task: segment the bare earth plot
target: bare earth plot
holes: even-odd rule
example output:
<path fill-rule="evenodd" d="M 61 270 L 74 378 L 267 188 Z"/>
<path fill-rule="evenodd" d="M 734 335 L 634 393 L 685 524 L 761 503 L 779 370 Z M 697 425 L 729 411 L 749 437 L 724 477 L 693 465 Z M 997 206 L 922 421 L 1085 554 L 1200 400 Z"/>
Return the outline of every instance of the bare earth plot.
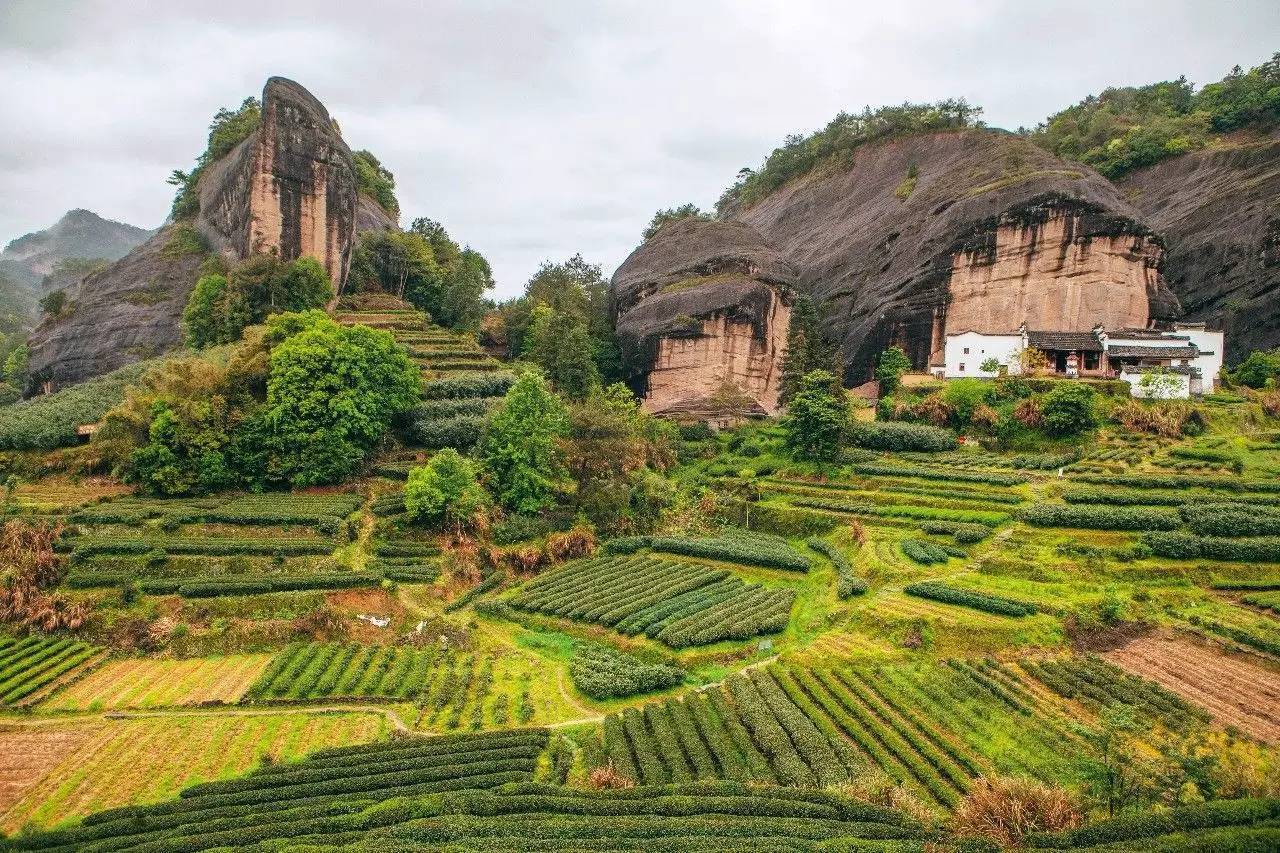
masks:
<path fill-rule="evenodd" d="M 0 725 L 0 815 L 5 814 L 48 774 L 50 770 L 76 754 L 95 732 L 95 726 L 49 728 L 42 730 L 23 727 Z"/>
<path fill-rule="evenodd" d="M 190 784 L 238 775 L 257 765 L 266 753 L 278 761 L 292 759 L 319 748 L 364 743 L 380 738 L 386 726 L 382 714 L 362 712 L 336 713 L 260 712 L 211 714 L 177 713 L 149 717 L 24 725 L 18 722 L 0 731 L 0 779 L 16 778 L 17 785 L 0 787 L 0 831 L 13 832 L 28 824 L 45 828 L 66 819 L 117 806 L 153 802 L 171 797 Z"/>
<path fill-rule="evenodd" d="M 1132 673 L 1148 678 L 1207 710 L 1219 724 L 1232 726 L 1266 743 L 1280 743 L 1280 673 L 1246 657 L 1227 654 L 1183 638 L 1151 635 L 1133 641 L 1121 648 L 1105 653 L 1104 657 Z"/>
<path fill-rule="evenodd" d="M 267 666 L 271 656 L 266 654 L 247 654 L 213 658 L 182 660 L 129 659 L 112 661 L 55 696 L 44 705 L 44 709 L 65 711 L 198 705 L 220 703 L 230 704 L 239 700 Z"/>

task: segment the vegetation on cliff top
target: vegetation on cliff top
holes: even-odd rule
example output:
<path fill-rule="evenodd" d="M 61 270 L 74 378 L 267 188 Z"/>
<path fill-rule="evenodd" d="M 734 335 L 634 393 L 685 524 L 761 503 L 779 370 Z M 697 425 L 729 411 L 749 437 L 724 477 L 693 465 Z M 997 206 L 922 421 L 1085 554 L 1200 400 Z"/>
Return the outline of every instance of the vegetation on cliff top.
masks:
<path fill-rule="evenodd" d="M 742 168 L 735 183 L 724 192 L 717 203 L 717 213 L 723 215 L 731 208 L 753 204 L 793 179 L 807 174 L 822 164 L 834 161 L 848 163 L 851 156 L 860 146 L 884 138 L 904 134 L 980 126 L 981 107 L 970 105 L 965 99 L 948 99 L 931 104 L 905 104 L 874 109 L 868 106 L 859 114 L 841 112 L 822 129 L 806 136 L 797 134 L 789 135 L 781 146 L 773 151 L 758 170 Z"/>
<path fill-rule="evenodd" d="M 399 218 L 399 206 L 395 191 L 395 177 L 369 150 L 360 150 L 352 153 L 359 191 L 371 197 L 393 218 Z"/>
<path fill-rule="evenodd" d="M 1246 128 L 1268 130 L 1280 124 L 1280 52 L 1268 61 L 1246 73 L 1238 66 L 1221 80 L 1198 89 L 1184 77 L 1139 87 L 1111 87 L 1049 117 L 1031 135 L 1032 139 L 1060 157 L 1088 164 L 1112 180 L 1126 173 L 1176 155 L 1203 148 L 1223 134 Z"/>
<path fill-rule="evenodd" d="M 260 100 L 254 97 L 247 97 L 238 109 L 220 108 L 210 123 L 207 149 L 197 158 L 195 167 L 188 173 L 175 168 L 167 181 L 178 188 L 174 200 L 171 213 L 174 220 L 189 219 L 199 212 L 198 182 L 204 168 L 227 154 L 260 126 L 262 106 Z"/>

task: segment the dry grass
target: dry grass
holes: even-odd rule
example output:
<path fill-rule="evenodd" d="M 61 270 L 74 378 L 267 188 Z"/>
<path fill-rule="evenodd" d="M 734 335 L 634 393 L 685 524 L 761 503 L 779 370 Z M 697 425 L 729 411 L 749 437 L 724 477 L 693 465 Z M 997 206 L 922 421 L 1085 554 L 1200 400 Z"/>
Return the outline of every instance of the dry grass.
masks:
<path fill-rule="evenodd" d="M 986 778 L 977 780 L 956 810 L 952 826 L 958 834 L 987 838 L 1006 847 L 1018 847 L 1026 835 L 1033 832 L 1051 832 L 1072 829 L 1081 823 L 1083 816 L 1079 805 L 1072 794 L 1060 788 L 1021 779 L 997 779 Z"/>

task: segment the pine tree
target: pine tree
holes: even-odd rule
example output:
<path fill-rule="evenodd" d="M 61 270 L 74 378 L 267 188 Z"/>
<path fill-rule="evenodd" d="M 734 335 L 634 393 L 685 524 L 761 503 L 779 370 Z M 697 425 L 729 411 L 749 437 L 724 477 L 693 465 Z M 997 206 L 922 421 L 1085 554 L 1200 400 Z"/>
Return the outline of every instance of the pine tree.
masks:
<path fill-rule="evenodd" d="M 786 351 L 781 368 L 780 399 L 783 404 L 789 403 L 799 389 L 805 375 L 817 370 L 840 372 L 836 360 L 836 351 L 827 338 L 821 326 L 821 316 L 813 300 L 806 296 L 799 296 L 792 306 Z"/>

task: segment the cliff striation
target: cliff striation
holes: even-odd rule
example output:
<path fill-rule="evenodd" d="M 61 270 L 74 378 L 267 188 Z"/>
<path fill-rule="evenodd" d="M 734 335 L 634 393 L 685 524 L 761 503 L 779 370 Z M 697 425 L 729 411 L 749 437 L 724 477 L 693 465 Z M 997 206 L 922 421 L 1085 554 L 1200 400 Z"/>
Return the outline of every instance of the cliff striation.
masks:
<path fill-rule="evenodd" d="M 796 276 L 794 268 L 749 227 L 735 223 L 684 220 L 668 224 L 626 259 L 612 278 L 611 295 L 624 362 L 636 391 L 643 396 L 646 409 L 656 412 L 696 410 L 729 382 L 749 396 L 764 413 L 777 411 L 781 360 L 789 325 L 791 290 Z"/>
<path fill-rule="evenodd" d="M 203 170 L 197 189 L 201 208 L 192 221 L 171 224 L 107 269 L 86 278 L 71 309 L 59 318 L 46 320 L 31 338 L 33 386 L 42 390 L 74 383 L 182 345 L 181 316 L 204 256 L 192 247 L 192 234 L 231 263 L 255 253 L 272 253 L 288 261 L 306 255 L 321 261 L 338 288 L 346 278 L 357 222 L 359 199 L 352 156 L 323 105 L 298 83 L 273 76 L 263 89 L 261 126 L 226 155 Z"/>
<path fill-rule="evenodd" d="M 1240 361 L 1252 350 L 1280 347 L 1280 134 L 1262 138 L 1248 138 L 1182 155 L 1128 175 L 1119 182 L 1120 188 L 1153 228 L 1162 233 L 1168 248 L 1163 272 L 1191 320 L 1203 321 L 1225 332 L 1228 364 Z"/>
<path fill-rule="evenodd" d="M 729 211 L 730 217 L 753 227 L 799 269 L 798 287 L 826 307 L 827 331 L 839 345 L 849 384 L 869 378 L 877 354 L 893 343 L 902 346 L 918 369 L 939 358 L 943 334 L 962 330 L 1011 331 L 1024 321 L 1034 328 L 1086 331 L 1096 324 L 1146 326 L 1174 318 L 1178 302 L 1161 278 L 1162 245 L 1113 185 L 1086 167 L 1068 164 L 1019 137 L 989 130 L 961 130 L 906 136 L 859 147 L 848 164 L 832 164 L 784 186 L 749 208 Z"/>

